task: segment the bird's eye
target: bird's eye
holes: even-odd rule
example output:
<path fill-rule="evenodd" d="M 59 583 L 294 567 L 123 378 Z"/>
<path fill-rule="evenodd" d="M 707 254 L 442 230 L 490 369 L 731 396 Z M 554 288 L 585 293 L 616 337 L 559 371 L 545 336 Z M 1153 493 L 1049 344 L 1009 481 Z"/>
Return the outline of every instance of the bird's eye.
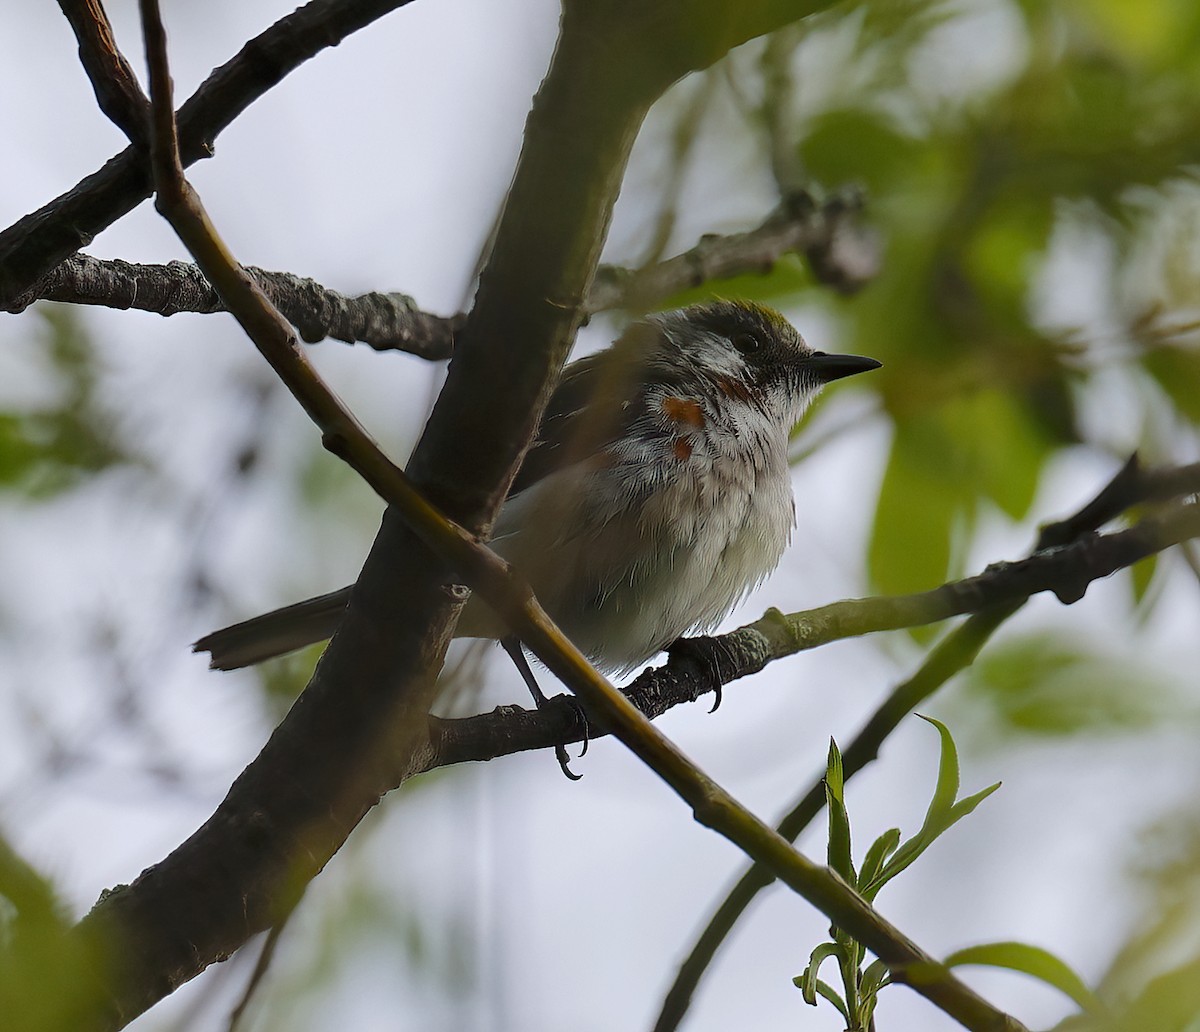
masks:
<path fill-rule="evenodd" d="M 736 334 L 731 337 L 731 342 L 735 349 L 744 355 L 750 355 L 758 351 L 761 347 L 761 341 L 756 335 L 746 332 Z"/>

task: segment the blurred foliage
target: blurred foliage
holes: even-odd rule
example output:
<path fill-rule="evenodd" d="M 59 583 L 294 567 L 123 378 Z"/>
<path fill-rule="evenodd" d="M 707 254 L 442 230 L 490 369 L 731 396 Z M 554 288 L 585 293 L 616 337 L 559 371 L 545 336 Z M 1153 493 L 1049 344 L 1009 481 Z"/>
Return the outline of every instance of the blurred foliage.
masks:
<path fill-rule="evenodd" d="M 731 61 L 740 109 L 760 135 L 782 194 L 800 186 L 817 193 L 854 181 L 866 185 L 869 217 L 887 239 L 882 273 L 860 296 L 835 302 L 816 284 L 801 285 L 797 264 L 783 261 L 769 274 L 710 286 L 709 293 L 742 294 L 784 306 L 817 301 L 840 319 L 840 348 L 881 358 L 885 369 L 853 389 L 877 391 L 895 433 L 874 519 L 868 567 L 874 588 L 887 592 L 922 590 L 962 573 L 973 530 L 988 511 L 1018 520 L 1029 515 L 1045 468 L 1061 449 L 1082 445 L 1107 453 L 1141 448 L 1151 462 L 1194 458 L 1200 407 L 1200 198 L 1200 114 L 1194 100 L 1200 83 L 1200 13 L 1183 0 L 1136 4 L 1055 0 L 910 1 L 834 9 Z M 1097 375 L 1116 372 L 1127 408 L 1099 427 L 1081 415 Z"/>
<path fill-rule="evenodd" d="M 1146 663 L 1108 653 L 1093 642 L 1072 642 L 1060 634 L 1041 632 L 1011 637 L 988 648 L 963 675 L 960 691 L 986 708 L 989 734 L 1019 733 L 1045 736 L 1144 729 L 1167 719 L 1183 720 L 1188 704 L 1171 680 Z"/>
<path fill-rule="evenodd" d="M 76 484 L 85 476 L 129 460 L 116 439 L 114 418 L 100 398 L 95 351 L 76 310 L 68 306 L 42 304 L 37 309 L 45 324 L 40 344 L 55 398 L 48 404 L 16 405 L 0 412 L 0 490 L 18 491 L 34 499 L 50 497 Z"/>
<path fill-rule="evenodd" d="M 1169 814 L 1145 837 L 1138 867 L 1145 904 L 1139 926 L 1120 950 L 1099 984 L 1098 992 L 1108 1008 L 1107 1015 L 1070 1018 L 1057 1027 L 1063 1032 L 1195 1032 L 1200 1026 L 1200 940 L 1196 934 L 1200 923 L 1200 815 L 1192 804 Z"/>
<path fill-rule="evenodd" d="M 57 897 L 53 886 L 0 836 L 0 1023 L 4 1028 L 32 1032 L 51 1032 L 80 1026 L 80 1014 L 97 1001 L 97 974 L 105 965 L 103 950 L 71 930 L 70 914 Z"/>

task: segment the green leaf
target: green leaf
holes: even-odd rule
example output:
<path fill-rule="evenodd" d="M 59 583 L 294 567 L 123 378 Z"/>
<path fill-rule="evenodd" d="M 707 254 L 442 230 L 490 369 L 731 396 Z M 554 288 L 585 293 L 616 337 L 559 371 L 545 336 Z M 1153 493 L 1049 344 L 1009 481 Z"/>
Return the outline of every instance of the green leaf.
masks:
<path fill-rule="evenodd" d="M 1085 1010 L 1095 1012 L 1103 1009 L 1101 1002 L 1066 963 L 1045 949 L 1018 942 L 997 942 L 966 948 L 953 953 L 943 961 L 949 967 L 971 964 L 982 965 L 1006 969 L 1029 975 L 1059 990 Z"/>
<path fill-rule="evenodd" d="M 927 420 L 898 424 L 880 491 L 868 553 L 869 572 L 872 581 L 881 593 L 900 594 L 929 588 L 943 582 L 949 574 L 951 533 L 961 510 L 961 491 L 943 477 L 934 445 L 940 430 Z"/>
<path fill-rule="evenodd" d="M 813 122 L 801 145 L 801 159 L 806 170 L 817 181 L 830 184 L 865 181 L 868 188 L 874 193 L 876 187 L 883 189 L 911 167 L 914 151 L 920 146 L 914 140 L 896 131 L 881 116 L 860 109 L 830 112 Z"/>
<path fill-rule="evenodd" d="M 863 1029 L 872 1029 L 872 1017 L 878 1003 L 878 995 L 881 989 L 891 983 L 890 970 L 883 961 L 876 960 L 865 969 L 859 981 L 859 992 L 857 1014 L 857 1027 Z"/>
<path fill-rule="evenodd" d="M 939 770 L 936 787 L 921 828 L 912 838 L 902 844 L 894 855 L 870 882 L 865 881 L 862 893 L 866 898 L 873 899 L 883 885 L 910 865 L 942 834 L 958 821 L 974 810 L 981 801 L 1001 786 L 997 783 L 961 801 L 956 801 L 960 781 L 957 749 L 949 729 L 937 719 L 921 716 L 938 730 L 940 742 Z"/>
<path fill-rule="evenodd" d="M 1200 351 L 1169 347 L 1157 347 L 1146 352 L 1142 358 L 1142 365 L 1158 384 L 1183 416 L 1193 423 L 1200 422 Z"/>
<path fill-rule="evenodd" d="M 1159 567 L 1158 561 L 1159 555 L 1155 553 L 1134 564 L 1130 568 L 1130 581 L 1134 604 L 1140 604 L 1146 599 L 1149 588 Z"/>
<path fill-rule="evenodd" d="M 958 394 L 948 401 L 939 414 L 945 428 L 944 433 L 951 443 L 949 458 L 953 465 L 947 468 L 946 475 L 960 478 L 959 482 L 972 493 L 972 500 L 985 497 L 1016 521 L 1027 515 L 1035 497 L 1042 465 L 1049 453 L 1049 446 L 1032 414 L 1012 391 L 989 388 Z M 1014 353 L 1009 360 L 1015 365 L 1023 356 Z"/>
<path fill-rule="evenodd" d="M 951 809 L 949 814 L 950 818 L 942 830 L 947 829 L 954 823 L 973 812 L 981 802 L 995 792 L 1002 786 L 1002 782 L 997 782 L 970 796 L 958 801 Z"/>
<path fill-rule="evenodd" d="M 935 727 L 939 734 L 940 742 L 939 770 L 935 791 L 928 809 L 925 823 L 930 825 L 935 817 L 949 812 L 955 801 L 960 785 L 960 768 L 957 749 L 949 729 L 941 722 L 934 718 L 917 713 L 920 718 Z"/>
<path fill-rule="evenodd" d="M 853 887 L 857 884 L 851 852 L 851 838 L 849 818 L 843 801 L 843 775 L 841 754 L 832 738 L 830 743 L 825 781 L 825 788 L 828 812 L 828 834 L 827 859 L 828 865 Z"/>
<path fill-rule="evenodd" d="M 827 983 L 823 981 L 818 981 L 815 987 L 816 993 L 835 1006 L 848 1023 L 851 1019 L 846 1005 L 838 992 Z M 814 1000 L 812 1005 L 816 1005 Z"/>
<path fill-rule="evenodd" d="M 1022 191 L 1000 198 L 974 223 L 964 258 L 965 269 L 987 306 L 991 322 L 1002 326 L 1018 339 L 1027 332 L 1028 283 L 1031 263 L 1042 254 L 1053 226 L 1053 208 L 1047 197 L 1030 197 Z"/>
<path fill-rule="evenodd" d="M 76 312 L 68 306 L 39 305 L 36 310 L 43 318 L 45 329 L 40 342 L 50 369 L 50 383 L 55 401 L 37 406 L 14 406 L 11 411 L 0 412 L 0 488 L 18 490 L 35 499 L 47 498 L 73 487 L 89 475 L 130 460 L 117 443 L 115 416 L 102 405 L 97 387 L 97 364 L 94 349 Z"/>
<path fill-rule="evenodd" d="M 819 983 L 818 977 L 820 968 L 825 961 L 831 957 L 839 955 L 841 948 L 838 944 L 831 942 L 824 942 L 817 946 L 811 953 L 809 963 L 802 974 L 793 978 L 793 983 L 801 990 L 806 1003 L 815 1007 Z M 844 1005 L 839 1003 L 839 1007 L 845 1014 Z"/>
<path fill-rule="evenodd" d="M 876 995 L 879 990 L 891 982 L 890 969 L 886 963 L 880 960 L 875 960 L 865 970 L 860 980 L 860 988 L 864 997 Z"/>
<path fill-rule="evenodd" d="M 827 767 L 825 779 L 826 786 L 830 789 L 838 800 L 842 799 L 844 784 L 843 759 L 835 740 L 831 736 L 827 756 Z"/>
<path fill-rule="evenodd" d="M 863 887 L 862 893 L 870 902 L 875 895 L 866 895 L 866 887 L 874 882 L 887 859 L 895 852 L 901 842 L 901 833 L 899 828 L 891 828 L 878 837 L 868 850 L 860 868 L 859 880 Z"/>
<path fill-rule="evenodd" d="M 896 431 L 877 506 L 869 553 L 869 571 L 875 584 L 886 593 L 904 593 L 934 587 L 956 572 L 952 565 L 955 539 L 972 530 L 981 501 L 991 502 L 1015 520 L 1028 514 L 1050 446 L 1040 420 L 1022 400 L 1009 391 L 989 388 L 965 391 L 960 387 L 938 405 L 932 398 L 926 407 L 914 410 L 889 396 L 889 406 L 897 421 Z M 891 393 L 910 390 L 919 397 L 932 389 L 922 381 L 940 375 L 936 369 L 915 367 L 906 376 L 902 370 L 891 375 L 900 386 Z"/>
<path fill-rule="evenodd" d="M 1063 634 L 1037 633 L 1007 639 L 989 648 L 961 678 L 961 689 L 991 709 L 990 728 L 1011 733 L 1046 735 L 1069 735 L 1088 731 L 1144 728 L 1178 713 L 1179 705 L 1174 685 L 1150 663 L 1107 654 L 1091 642 L 1076 644 Z"/>

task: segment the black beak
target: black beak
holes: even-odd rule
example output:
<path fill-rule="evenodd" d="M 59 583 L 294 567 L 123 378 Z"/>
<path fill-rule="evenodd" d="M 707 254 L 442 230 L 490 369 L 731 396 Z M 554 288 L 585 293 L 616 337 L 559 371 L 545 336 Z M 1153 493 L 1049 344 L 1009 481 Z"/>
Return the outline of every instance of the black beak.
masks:
<path fill-rule="evenodd" d="M 871 358 L 849 355 L 831 355 L 820 352 L 816 352 L 803 360 L 803 365 L 820 383 L 825 383 L 878 368 L 883 364 Z"/>

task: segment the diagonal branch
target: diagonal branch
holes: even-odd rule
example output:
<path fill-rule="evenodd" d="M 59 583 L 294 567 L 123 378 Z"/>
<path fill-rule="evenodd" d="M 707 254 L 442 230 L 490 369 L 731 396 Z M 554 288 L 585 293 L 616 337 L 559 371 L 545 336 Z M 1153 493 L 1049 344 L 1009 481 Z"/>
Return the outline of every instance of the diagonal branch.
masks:
<path fill-rule="evenodd" d="M 251 104 L 302 63 L 411 0 L 313 0 L 280 20 L 244 45 L 234 57 L 214 70 L 178 113 L 181 155 L 186 166 L 213 153 L 214 138 Z M 130 146 L 61 196 L 0 232 L 0 309 L 7 309 L 17 295 L 151 194 L 151 177 L 143 150 Z"/>
<path fill-rule="evenodd" d="M 844 776 L 847 780 L 876 758 L 883 741 L 916 707 L 960 671 L 970 665 L 998 627 L 1021 606 L 1020 602 L 1001 604 L 974 614 L 940 643 L 913 677 L 896 687 L 842 754 Z M 664 999 L 652 1032 L 675 1032 L 690 1006 L 694 992 L 723 942 L 759 892 L 776 881 L 774 875 L 760 864 L 751 864 L 719 905 L 683 962 Z M 776 827 L 788 841 L 794 841 L 824 807 L 826 800 L 824 778 L 818 778 Z"/>

